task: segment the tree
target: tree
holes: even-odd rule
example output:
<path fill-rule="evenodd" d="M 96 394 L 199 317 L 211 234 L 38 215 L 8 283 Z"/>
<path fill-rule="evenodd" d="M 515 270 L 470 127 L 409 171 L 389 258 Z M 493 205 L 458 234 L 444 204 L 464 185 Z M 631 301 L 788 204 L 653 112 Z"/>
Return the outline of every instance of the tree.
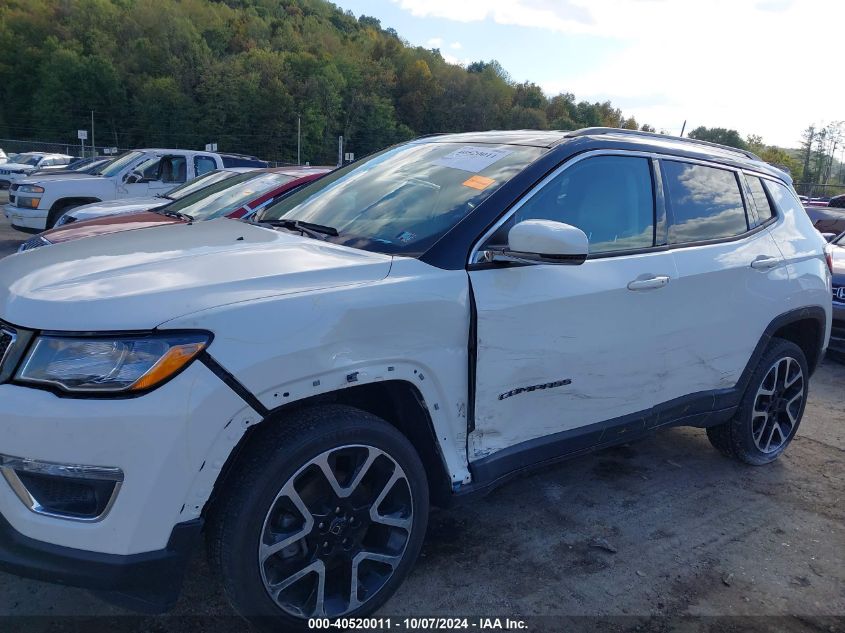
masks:
<path fill-rule="evenodd" d="M 748 149 L 747 144 L 736 130 L 718 127 L 710 128 L 701 126 L 692 130 L 688 133 L 689 138 L 705 141 L 717 143 L 741 149 Z"/>
<path fill-rule="evenodd" d="M 15 53 L 0 57 L 0 130 L 6 137 L 75 143 L 75 130 L 87 126 L 93 108 L 97 121 L 98 137 L 123 148 L 171 144 L 199 148 L 214 140 L 226 151 L 241 151 L 280 161 L 296 160 L 297 122 L 302 123 L 302 157 L 313 162 L 331 163 L 336 158 L 337 136 L 344 135 L 347 147 L 360 156 L 419 134 L 507 128 L 571 129 L 589 126 L 636 127 L 637 121 L 608 102 L 579 102 L 568 92 L 549 98 L 537 84 L 515 82 L 497 60 L 477 61 L 464 67 L 446 62 L 439 52 L 413 47 L 372 16 L 351 14 L 324 0 L 9 0 L 0 3 L 0 49 Z"/>
<path fill-rule="evenodd" d="M 801 141 L 801 151 L 803 158 L 803 176 L 805 180 L 809 181 L 813 179 L 812 173 L 810 169 L 810 163 L 812 155 L 814 142 L 816 134 L 816 130 L 814 125 L 810 125 L 802 132 Z"/>

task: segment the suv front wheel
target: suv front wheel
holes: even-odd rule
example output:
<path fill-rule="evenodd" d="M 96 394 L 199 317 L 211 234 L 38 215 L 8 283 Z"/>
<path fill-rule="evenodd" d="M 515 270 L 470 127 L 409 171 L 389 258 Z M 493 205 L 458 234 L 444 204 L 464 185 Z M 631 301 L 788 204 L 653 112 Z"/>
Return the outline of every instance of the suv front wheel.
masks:
<path fill-rule="evenodd" d="M 408 573 L 421 550 L 429 508 L 427 479 L 420 458 L 406 437 L 384 420 L 352 407 L 333 405 L 296 411 L 283 420 L 257 429 L 212 514 L 209 532 L 210 558 L 219 571 L 225 592 L 236 611 L 248 619 L 281 630 L 304 627 L 309 617 L 360 617 L 371 613 L 387 600 Z"/>
<path fill-rule="evenodd" d="M 764 354 L 753 374 L 735 417 L 727 423 L 707 428 L 707 435 L 712 444 L 723 453 L 752 465 L 761 465 L 774 461 L 785 450 L 797 431 L 805 409 L 809 375 L 806 357 L 800 347 L 789 341 L 775 338 Z"/>

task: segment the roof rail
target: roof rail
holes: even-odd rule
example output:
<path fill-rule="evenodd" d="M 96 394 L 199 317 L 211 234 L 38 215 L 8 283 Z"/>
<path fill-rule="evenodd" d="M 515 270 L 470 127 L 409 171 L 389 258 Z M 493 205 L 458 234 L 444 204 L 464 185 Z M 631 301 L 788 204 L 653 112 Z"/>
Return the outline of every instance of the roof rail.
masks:
<path fill-rule="evenodd" d="M 753 160 L 763 160 L 758 156 L 750 151 L 708 141 L 651 132 L 618 128 L 604 127 L 590 127 L 568 132 L 565 136 L 569 138 L 584 136 L 611 134 L 627 135 L 661 139 L 676 141 L 716 148 L 740 154 Z"/>

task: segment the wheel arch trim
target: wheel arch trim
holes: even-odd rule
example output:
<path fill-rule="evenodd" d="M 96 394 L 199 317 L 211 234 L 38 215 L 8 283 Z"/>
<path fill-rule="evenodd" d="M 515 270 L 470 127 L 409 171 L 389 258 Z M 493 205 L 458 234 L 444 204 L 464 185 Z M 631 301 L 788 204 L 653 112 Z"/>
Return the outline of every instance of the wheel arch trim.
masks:
<path fill-rule="evenodd" d="M 466 459 L 464 434 L 454 435 L 442 404 L 445 400 L 437 398 L 437 390 L 426 371 L 417 365 L 409 363 L 386 363 L 336 371 L 319 378 L 311 377 L 286 386 L 268 390 L 258 395 L 252 393 L 207 354 L 200 360 L 243 400 L 246 406 L 228 419 L 218 433 L 193 481 L 180 512 L 180 520 L 188 520 L 202 516 L 206 509 L 213 501 L 214 494 L 224 482 L 229 471 L 236 463 L 240 451 L 247 442 L 251 429 L 257 425 L 279 421 L 287 411 L 312 404 L 318 407 L 323 397 L 327 400 L 334 396 L 346 396 L 356 387 L 376 386 L 387 383 L 402 383 L 413 393 L 421 409 L 427 416 L 428 428 L 423 430 L 430 435 L 433 450 L 440 463 L 440 467 L 451 487 L 469 482 L 470 476 Z M 262 403 L 270 400 L 281 401 L 277 406 L 268 407 Z M 418 451 L 423 459 L 423 449 L 417 446 Z"/>
<path fill-rule="evenodd" d="M 827 312 L 824 307 L 817 305 L 803 307 L 788 311 L 777 316 L 768 324 L 760 338 L 735 386 L 719 393 L 716 398 L 715 408 L 722 408 L 738 405 L 750 382 L 751 378 L 765 351 L 775 334 L 787 326 L 807 320 L 814 320 L 819 325 L 819 336 L 816 342 L 817 350 L 815 362 L 807 358 L 810 377 L 821 359 L 824 346 L 827 321 Z"/>

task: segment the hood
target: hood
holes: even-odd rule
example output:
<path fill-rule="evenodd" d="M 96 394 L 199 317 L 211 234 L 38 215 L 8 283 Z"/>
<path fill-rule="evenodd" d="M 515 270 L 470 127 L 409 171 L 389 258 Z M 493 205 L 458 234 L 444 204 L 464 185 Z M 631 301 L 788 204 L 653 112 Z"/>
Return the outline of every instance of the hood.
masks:
<path fill-rule="evenodd" d="M 62 181 L 87 180 L 102 178 L 97 175 L 74 172 L 66 172 L 46 173 L 20 180 L 18 184 L 41 184 Z M 0 166 L 1 169 L 6 166 Z"/>
<path fill-rule="evenodd" d="M 82 221 L 101 218 L 101 217 L 143 211 L 160 207 L 171 202 L 171 200 L 164 198 L 150 197 L 152 198 L 133 198 L 113 200 L 85 205 L 76 208 L 66 214 L 67 215 L 74 218 L 78 221 Z"/>
<path fill-rule="evenodd" d="M 41 236 L 53 244 L 79 239 L 123 231 L 132 230 L 185 222 L 181 219 L 147 211 L 136 212 L 102 216 L 92 220 L 80 221 L 60 226 L 42 233 Z"/>
<path fill-rule="evenodd" d="M 379 281 L 387 276 L 392 260 L 390 256 L 359 250 L 224 218 L 203 222 L 156 227 L 141 231 L 125 231 L 14 254 L 0 261 L 0 319 L 24 328 L 77 331 L 145 330 L 180 316 L 221 305 L 293 293 Z"/>
<path fill-rule="evenodd" d="M 38 167 L 31 165 L 16 163 L 5 162 L 0 164 L 0 170 L 19 171 L 33 171 Z"/>

